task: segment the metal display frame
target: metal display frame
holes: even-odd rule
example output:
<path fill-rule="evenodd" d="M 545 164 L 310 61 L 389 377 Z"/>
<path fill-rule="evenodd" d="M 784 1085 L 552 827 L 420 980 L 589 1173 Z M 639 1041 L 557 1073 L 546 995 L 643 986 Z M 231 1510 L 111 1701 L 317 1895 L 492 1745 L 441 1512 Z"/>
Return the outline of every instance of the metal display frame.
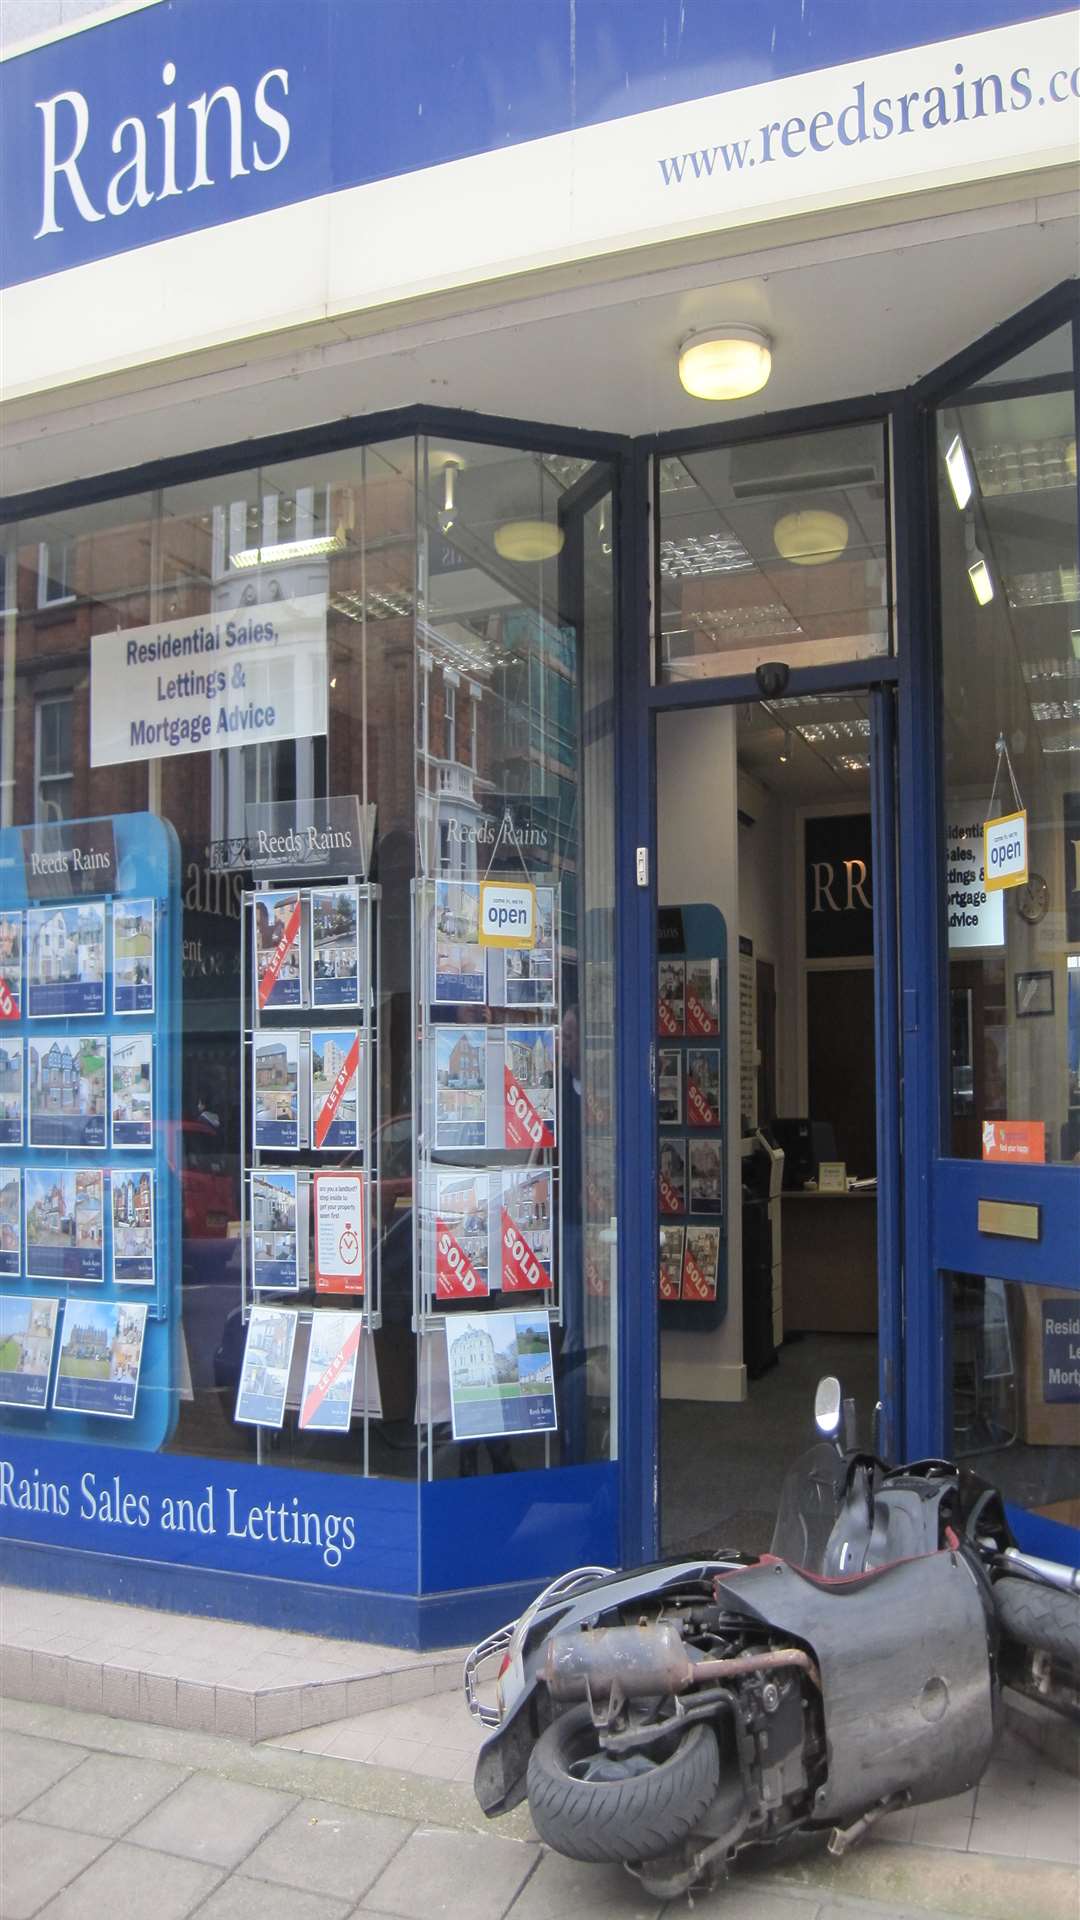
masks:
<path fill-rule="evenodd" d="M 381 1144 L 381 1081 L 378 1040 L 381 1006 L 378 923 L 381 888 L 354 875 L 317 875 L 307 880 L 267 878 L 241 894 L 241 1052 L 240 1127 L 245 1156 L 241 1181 L 240 1212 L 242 1325 L 247 1329 L 254 1305 L 266 1304 L 297 1312 L 297 1334 L 305 1334 L 292 1365 L 303 1375 L 312 1322 L 321 1309 L 359 1313 L 367 1368 L 375 1364 L 369 1336 L 381 1326 L 380 1278 L 372 1252 L 381 1245 L 381 1205 L 379 1167 Z M 313 1185 L 316 1173 L 358 1172 L 362 1179 L 363 1294 L 315 1291 Z M 362 1036 L 357 1092 L 358 1138 L 356 1147 L 316 1150 L 312 1144 L 311 1049 L 313 1035 L 351 1024 Z M 359 999 L 355 1005 L 315 1006 L 311 970 L 311 894 L 337 888 L 355 890 L 358 902 Z M 254 945 L 250 932 L 255 904 L 267 894 L 293 891 L 300 901 L 300 1000 L 298 1005 L 260 1008 L 255 990 Z M 289 1171 L 296 1175 L 297 1287 L 255 1285 L 252 1241 L 253 1221 L 249 1202 L 252 1175 L 260 1171 Z M 274 1032 L 298 1034 L 298 1147 L 255 1146 L 253 1084 L 255 1039 Z M 363 1475 L 370 1474 L 366 1396 L 363 1420 Z M 258 1460 L 264 1459 L 264 1428 L 255 1427 Z"/>
<path fill-rule="evenodd" d="M 436 1091 L 433 1029 L 456 1024 L 450 1018 L 434 1019 L 435 887 L 440 879 L 459 885 L 480 885 L 482 876 L 437 875 L 412 880 L 410 894 L 410 929 L 414 1018 L 411 1039 L 411 1070 L 414 1093 L 413 1166 L 414 1219 L 412 1328 L 419 1345 L 417 1369 L 417 1424 L 426 1480 L 434 1479 L 435 1429 L 442 1423 L 432 1416 L 432 1357 L 434 1340 L 445 1338 L 446 1304 L 437 1305 L 434 1239 L 436 1176 L 441 1172 L 502 1174 L 535 1166 L 551 1173 L 552 1265 L 551 1287 L 509 1296 L 509 1300 L 531 1301 L 546 1312 L 550 1328 L 564 1325 L 562 1282 L 564 1270 L 563 1221 L 561 1208 L 563 1131 L 561 1072 L 562 985 L 561 894 L 558 874 L 514 873 L 514 880 L 552 893 L 553 998 L 547 1006 L 496 1007 L 490 997 L 473 1004 L 486 1016 L 497 1010 L 502 1018 L 482 1021 L 486 1036 L 501 1036 L 500 1057 L 505 1061 L 505 1034 L 510 1027 L 532 1027 L 554 1031 L 555 1147 L 521 1149 L 488 1143 L 474 1148 L 434 1146 Z M 501 1288 L 490 1289 L 473 1304 L 477 1312 L 507 1310 Z M 545 1464 L 550 1464 L 552 1433 L 545 1433 Z M 491 1107 L 489 1062 L 486 1074 L 486 1100 Z M 474 1023 L 461 1022 L 462 1034 Z M 488 1235 L 492 1232 L 489 1197 Z M 493 1103 L 502 1112 L 501 1097 Z"/>

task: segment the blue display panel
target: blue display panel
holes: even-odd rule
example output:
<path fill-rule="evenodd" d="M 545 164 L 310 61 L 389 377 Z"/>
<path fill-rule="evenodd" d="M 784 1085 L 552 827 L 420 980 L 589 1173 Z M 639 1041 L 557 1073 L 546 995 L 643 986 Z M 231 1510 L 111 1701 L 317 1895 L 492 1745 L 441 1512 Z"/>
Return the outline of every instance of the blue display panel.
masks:
<path fill-rule="evenodd" d="M 149 813 L 0 831 L 0 922 L 21 933 L 21 964 L 4 967 L 16 1012 L 0 1022 L 0 1089 L 4 1134 L 0 1148 L 0 1430 L 155 1450 L 168 1441 L 176 1420 L 180 1349 L 180 949 L 179 846 L 172 826 Z"/>

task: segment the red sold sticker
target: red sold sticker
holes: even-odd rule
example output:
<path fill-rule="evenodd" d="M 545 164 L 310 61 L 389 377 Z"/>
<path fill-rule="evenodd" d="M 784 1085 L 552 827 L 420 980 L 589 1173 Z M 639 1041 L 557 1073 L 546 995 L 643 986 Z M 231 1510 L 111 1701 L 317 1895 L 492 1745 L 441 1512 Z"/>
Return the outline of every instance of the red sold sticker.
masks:
<path fill-rule="evenodd" d="M 555 1144 L 554 1130 L 537 1112 L 533 1103 L 511 1070 L 506 1067 L 504 1074 L 505 1139 L 508 1148 L 553 1148 Z"/>
<path fill-rule="evenodd" d="M 450 1229 L 440 1220 L 436 1222 L 436 1297 L 441 1298 L 471 1298 L 486 1297 L 489 1291 L 486 1279 L 478 1274 L 470 1259 Z"/>
<path fill-rule="evenodd" d="M 503 1252 L 502 1273 L 502 1291 L 533 1291 L 546 1288 L 551 1284 L 549 1273 L 504 1208 L 501 1212 Z"/>
<path fill-rule="evenodd" d="M 661 1034 L 667 1037 L 678 1035 L 680 1029 L 675 1013 L 669 1002 L 662 997 L 659 1001 L 658 1012 L 658 1023 Z"/>
<path fill-rule="evenodd" d="M 692 1035 L 710 1035 L 718 1032 L 718 1024 L 712 1013 L 694 993 L 690 992 L 687 998 L 687 1032 Z"/>
<path fill-rule="evenodd" d="M 716 1289 L 697 1265 L 691 1253 L 687 1251 L 684 1261 L 682 1291 L 684 1299 L 711 1300 L 715 1298 Z"/>
<path fill-rule="evenodd" d="M 0 1019 L 10 1020 L 18 1019 L 19 1015 L 17 1004 L 5 980 L 0 975 Z"/>
<path fill-rule="evenodd" d="M 666 1214 L 680 1214 L 683 1210 L 684 1201 L 682 1191 L 676 1188 L 663 1172 L 660 1177 L 660 1212 Z"/>
<path fill-rule="evenodd" d="M 691 1123 L 703 1126 L 715 1126 L 718 1122 L 718 1116 L 700 1089 L 692 1079 L 688 1084 L 688 1103 Z"/>

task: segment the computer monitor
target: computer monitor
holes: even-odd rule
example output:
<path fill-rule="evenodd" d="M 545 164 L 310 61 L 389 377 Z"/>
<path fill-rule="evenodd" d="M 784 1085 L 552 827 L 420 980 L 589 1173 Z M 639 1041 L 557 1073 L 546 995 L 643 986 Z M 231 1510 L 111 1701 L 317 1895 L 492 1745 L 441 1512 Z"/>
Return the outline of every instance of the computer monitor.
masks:
<path fill-rule="evenodd" d="M 801 1189 L 807 1181 L 815 1177 L 816 1169 L 813 1157 L 811 1123 L 808 1118 L 777 1118 L 773 1123 L 770 1131 L 784 1154 L 783 1186 L 786 1190 Z"/>

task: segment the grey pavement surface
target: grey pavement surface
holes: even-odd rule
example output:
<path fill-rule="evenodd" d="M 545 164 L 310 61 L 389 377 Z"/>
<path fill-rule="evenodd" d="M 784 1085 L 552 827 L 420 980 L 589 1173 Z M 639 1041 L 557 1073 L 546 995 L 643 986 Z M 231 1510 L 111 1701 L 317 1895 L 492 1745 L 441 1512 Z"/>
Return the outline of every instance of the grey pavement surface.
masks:
<path fill-rule="evenodd" d="M 0 1920 L 336 1920 L 654 1920 L 689 1912 L 686 1900 L 657 1905 L 622 1869 L 581 1866 L 551 1854 L 539 1844 L 523 1809 L 492 1825 L 483 1820 L 467 1785 L 271 1744 L 256 1747 L 215 1736 L 19 1701 L 0 1702 Z M 972 1854 L 955 1824 L 934 1846 L 887 1838 L 859 1848 L 842 1863 L 828 1862 L 818 1842 L 745 1860 L 721 1890 L 694 1898 L 693 1914 L 709 1920 L 933 1920 L 948 1915 L 974 1920 L 1077 1920 L 1080 1898 L 1076 1866 L 1066 1859 Z M 1062 1774 L 1057 1818 L 1080 1827 L 1080 1788 Z M 1009 1801 L 1009 1761 L 996 1783 L 1003 1821 L 1034 1816 L 1030 1804 Z"/>

